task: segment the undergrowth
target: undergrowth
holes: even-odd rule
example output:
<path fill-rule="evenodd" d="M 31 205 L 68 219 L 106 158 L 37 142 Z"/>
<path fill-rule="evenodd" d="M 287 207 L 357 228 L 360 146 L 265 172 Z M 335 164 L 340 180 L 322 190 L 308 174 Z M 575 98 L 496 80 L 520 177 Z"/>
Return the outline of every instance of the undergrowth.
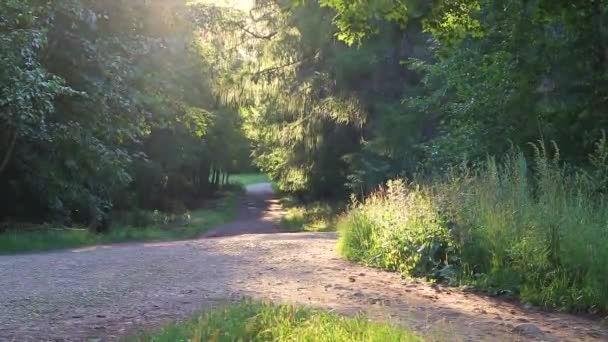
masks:
<path fill-rule="evenodd" d="M 230 176 L 230 184 L 238 184 L 244 186 L 252 185 L 256 184 L 265 183 L 270 183 L 271 181 L 268 176 L 264 174 L 254 173 L 248 174 L 234 174 Z"/>
<path fill-rule="evenodd" d="M 131 340 L 139 342 L 210 341 L 316 341 L 338 342 L 375 341 L 379 342 L 390 341 L 412 342 L 423 340 L 411 332 L 388 325 L 371 323 L 363 317 L 348 318 L 329 313 L 285 305 L 277 305 L 255 302 L 247 300 L 202 314 L 190 321 L 174 324 L 156 332 L 144 334 Z"/>
<path fill-rule="evenodd" d="M 225 223 L 235 219 L 238 214 L 238 195 L 235 191 L 223 196 L 214 207 L 196 210 L 177 215 L 173 215 L 156 212 L 138 211 L 122 215 L 114 221 L 109 231 L 104 233 L 94 233 L 87 229 L 52 228 L 48 227 L 32 229 L 9 229 L 0 234 L 0 254 L 12 254 L 26 252 L 35 252 L 80 247 L 102 244 L 139 241 L 163 241 L 194 238 L 204 233 L 211 227 Z"/>
<path fill-rule="evenodd" d="M 335 231 L 337 214 L 340 205 L 323 202 L 302 203 L 288 196 L 281 199 L 282 206 L 286 209 L 286 213 L 281 219 L 281 227 L 285 230 L 291 232 L 324 232 Z"/>
<path fill-rule="evenodd" d="M 339 246 L 342 254 L 349 259 L 415 276 L 443 279 L 455 284 L 469 284 L 496 294 L 511 294 L 535 305 L 567 311 L 608 312 L 608 209 L 605 195 L 608 165 L 607 145 L 602 140 L 591 160 L 594 169 L 580 170 L 560 163 L 558 149 L 551 157 L 542 143 L 534 146 L 535 156 L 532 166 L 520 152 L 514 152 L 500 162 L 490 159 L 481 167 L 475 169 L 464 167 L 452 171 L 440 181 L 411 184 L 401 181 L 390 181 L 387 188 L 372 195 L 362 203 L 354 203 L 338 225 L 341 235 Z"/>

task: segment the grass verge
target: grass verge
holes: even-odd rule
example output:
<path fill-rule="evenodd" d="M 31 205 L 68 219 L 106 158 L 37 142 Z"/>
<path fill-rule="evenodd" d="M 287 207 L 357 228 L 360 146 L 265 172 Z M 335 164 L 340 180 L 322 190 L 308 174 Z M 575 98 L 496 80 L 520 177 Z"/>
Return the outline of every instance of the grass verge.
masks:
<path fill-rule="evenodd" d="M 270 183 L 271 181 L 267 175 L 263 174 L 235 174 L 230 176 L 230 183 L 235 184 L 240 184 L 244 186 L 263 183 Z"/>
<path fill-rule="evenodd" d="M 337 213 L 340 211 L 339 205 L 320 202 L 316 202 L 305 204 L 300 203 L 291 197 L 283 197 L 280 202 L 287 212 L 281 220 L 281 227 L 285 230 L 291 232 L 327 232 L 336 230 Z"/>
<path fill-rule="evenodd" d="M 318 341 L 345 342 L 368 341 L 373 342 L 396 341 L 411 342 L 423 340 L 411 332 L 389 325 L 372 323 L 363 317 L 347 318 L 334 314 L 291 306 L 262 303 L 247 300 L 202 314 L 189 321 L 171 325 L 157 332 L 140 335 L 130 340 L 135 342 L 214 341 Z"/>
<path fill-rule="evenodd" d="M 125 223 L 118 223 L 113 225 L 109 232 L 101 234 L 95 234 L 86 229 L 48 229 L 24 231 L 20 230 L 8 231 L 0 234 L 0 255 L 14 254 L 26 252 L 36 252 L 81 247 L 103 244 L 140 241 L 165 241 L 194 238 L 204 233 L 212 227 L 234 220 L 238 214 L 238 193 L 229 193 L 220 199 L 215 207 L 206 209 L 201 209 L 175 217 L 165 215 L 157 213 L 139 213 L 138 216 L 145 216 L 145 224 L 140 227 Z"/>

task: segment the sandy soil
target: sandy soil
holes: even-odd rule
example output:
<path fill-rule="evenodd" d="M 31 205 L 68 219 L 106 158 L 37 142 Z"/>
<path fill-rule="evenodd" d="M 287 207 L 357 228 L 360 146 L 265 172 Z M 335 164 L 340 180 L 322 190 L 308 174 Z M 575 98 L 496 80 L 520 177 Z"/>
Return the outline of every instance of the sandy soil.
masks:
<path fill-rule="evenodd" d="M 239 222 L 213 229 L 205 238 L 189 241 L 104 246 L 51 253 L 0 257 L 0 341 L 107 341 L 116 340 L 145 328 L 153 328 L 173 320 L 184 318 L 195 311 L 244 296 L 312 306 L 347 314 L 366 313 L 371 319 L 394 322 L 414 329 L 438 341 L 608 341 L 608 329 L 597 321 L 564 314 L 546 313 L 451 288 L 440 287 L 413 281 L 404 281 L 397 275 L 348 263 L 339 257 L 335 249 L 337 235 L 330 233 L 311 233 L 293 234 L 277 233 L 276 221 L 282 213 L 279 203 L 271 197 L 268 186 L 255 186 L 244 198 Z"/>

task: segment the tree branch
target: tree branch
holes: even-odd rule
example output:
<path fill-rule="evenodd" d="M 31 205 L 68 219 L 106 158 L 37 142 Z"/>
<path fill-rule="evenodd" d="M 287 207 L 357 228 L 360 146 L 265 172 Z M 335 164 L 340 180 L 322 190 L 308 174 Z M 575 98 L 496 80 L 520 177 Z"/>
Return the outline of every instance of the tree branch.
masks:
<path fill-rule="evenodd" d="M 277 32 L 273 32 L 266 35 L 262 35 L 254 32 L 250 30 L 244 25 L 242 23 L 236 22 L 235 25 L 242 30 L 251 36 L 257 39 L 271 40 L 269 39 L 271 39 L 279 33 Z"/>

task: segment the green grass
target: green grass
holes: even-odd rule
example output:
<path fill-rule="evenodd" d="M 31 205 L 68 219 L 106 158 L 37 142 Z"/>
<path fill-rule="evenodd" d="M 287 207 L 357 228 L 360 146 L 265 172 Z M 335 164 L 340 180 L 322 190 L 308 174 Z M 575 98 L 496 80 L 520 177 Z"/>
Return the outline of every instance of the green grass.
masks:
<path fill-rule="evenodd" d="M 145 224 L 140 227 L 133 226 L 132 221 L 128 220 L 124 223 L 118 222 L 112 226 L 109 232 L 102 234 L 95 234 L 86 229 L 48 229 L 25 231 L 8 231 L 0 234 L 0 255 L 13 254 L 25 252 L 37 252 L 80 247 L 103 244 L 142 241 L 165 241 L 195 238 L 206 232 L 210 228 L 234 220 L 238 214 L 238 195 L 234 193 L 229 193 L 219 201 L 216 207 L 209 209 L 201 209 L 183 215 L 173 216 L 156 213 L 139 212 L 138 217 L 143 216 L 141 222 Z"/>
<path fill-rule="evenodd" d="M 190 321 L 171 325 L 157 332 L 143 334 L 130 340 L 139 342 L 214 341 L 286 341 L 369 342 L 401 341 L 406 342 L 424 341 L 413 333 L 390 325 L 371 323 L 363 317 L 347 318 L 334 314 L 291 306 L 262 303 L 247 301 L 242 302 L 201 314 Z"/>
<path fill-rule="evenodd" d="M 230 176 L 230 183 L 235 184 L 240 184 L 244 186 L 262 183 L 270 183 L 271 181 L 267 175 L 263 174 L 235 174 Z"/>
<path fill-rule="evenodd" d="M 386 190 L 370 196 L 364 203 L 354 204 L 338 225 L 341 235 L 338 248 L 344 256 L 352 260 L 410 275 L 445 279 L 454 284 L 472 285 L 493 294 L 505 294 L 517 296 L 525 302 L 546 308 L 577 312 L 608 313 L 608 198 L 605 191 L 608 177 L 608 149 L 598 147 L 598 156 L 593 159 L 595 169 L 579 170 L 561 163 L 554 157 L 549 157 L 543 145 L 536 147 L 536 158 L 531 166 L 520 152 L 509 155 L 500 163 L 490 159 L 482 168 L 454 171 L 444 178 L 412 185 L 396 182 Z"/>
<path fill-rule="evenodd" d="M 331 205 L 327 203 L 317 202 L 305 204 L 299 203 L 290 197 L 282 197 L 281 203 L 287 212 L 281 220 L 281 227 L 285 230 L 291 232 L 324 232 L 335 231 L 337 214 L 339 210 L 337 205 Z"/>
<path fill-rule="evenodd" d="M 444 221 L 439 214 L 439 209 L 433 202 L 432 198 L 423 192 L 409 187 L 404 181 L 390 181 L 386 191 L 377 192 L 368 197 L 364 203 L 354 205 L 338 224 L 340 235 L 338 249 L 347 259 L 390 270 L 397 271 L 409 276 L 423 277 L 441 269 L 445 263 L 445 258 L 451 256 L 449 234 Z"/>

